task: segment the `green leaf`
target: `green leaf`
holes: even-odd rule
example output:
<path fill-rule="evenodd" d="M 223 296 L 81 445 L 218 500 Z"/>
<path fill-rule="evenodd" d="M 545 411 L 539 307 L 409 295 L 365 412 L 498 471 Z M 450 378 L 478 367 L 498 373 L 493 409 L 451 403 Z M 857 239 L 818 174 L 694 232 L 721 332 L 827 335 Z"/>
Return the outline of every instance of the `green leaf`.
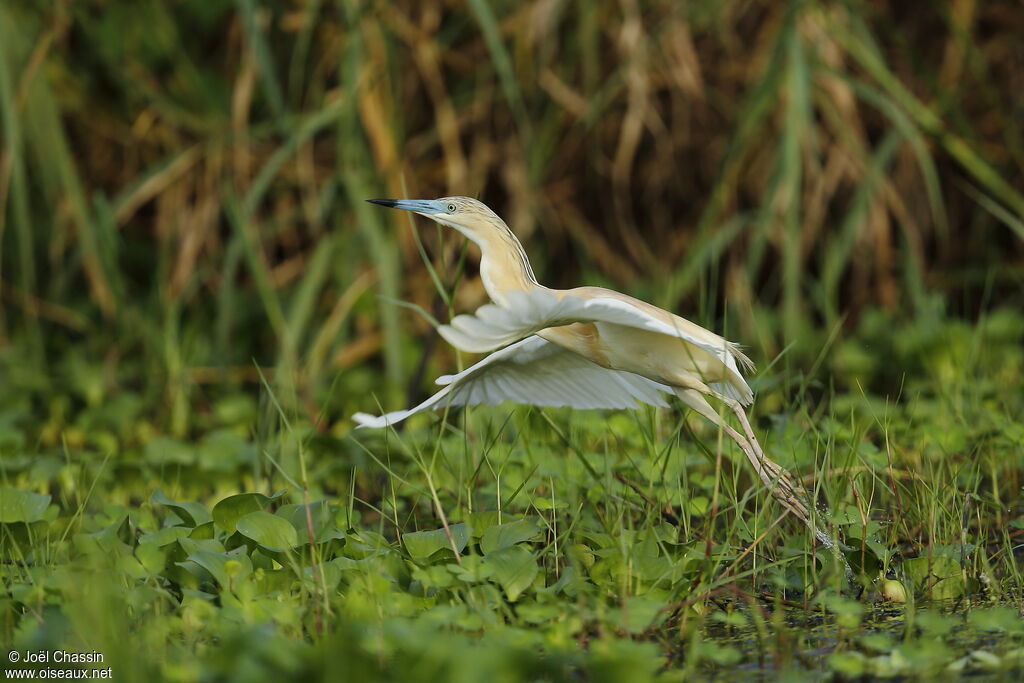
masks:
<path fill-rule="evenodd" d="M 973 610 L 968 615 L 969 623 L 975 628 L 986 631 L 1000 631 L 1012 634 L 1024 634 L 1024 623 L 1016 609 L 1009 607 L 993 607 Z"/>
<path fill-rule="evenodd" d="M 214 523 L 211 521 L 199 525 L 193 528 L 188 535 L 189 538 L 197 540 L 201 540 L 214 539 L 216 531 Z"/>
<path fill-rule="evenodd" d="M 736 611 L 725 612 L 723 611 L 717 611 L 712 616 L 713 620 L 720 623 L 737 628 L 743 628 L 749 625 L 748 619 L 742 612 Z"/>
<path fill-rule="evenodd" d="M 893 648 L 893 641 L 891 636 L 886 633 L 869 633 L 860 638 L 861 645 L 868 650 L 880 653 L 889 653 Z"/>
<path fill-rule="evenodd" d="M 710 506 L 710 502 L 708 498 L 704 496 L 697 496 L 690 498 L 687 502 L 687 510 L 689 515 L 700 517 L 706 515 Z"/>
<path fill-rule="evenodd" d="M 454 578 L 452 574 L 446 567 L 438 565 L 435 565 L 423 568 L 417 568 L 413 570 L 412 575 L 413 579 L 420 582 L 423 587 L 429 589 L 434 589 L 445 588 L 449 586 L 453 583 Z"/>
<path fill-rule="evenodd" d="M 223 499 L 216 504 L 212 511 L 213 520 L 218 527 L 230 534 L 236 530 L 235 526 L 239 519 L 252 512 L 264 510 L 270 503 L 284 495 L 285 491 L 281 490 L 269 497 L 259 493 L 245 493 L 233 495 Z"/>
<path fill-rule="evenodd" d="M 0 525 L 0 549 L 7 545 L 7 548 L 19 548 L 21 553 L 37 544 L 44 542 L 50 525 L 48 521 L 43 520 L 35 522 L 13 522 Z"/>
<path fill-rule="evenodd" d="M 952 557 L 936 555 L 930 558 L 926 557 L 913 558 L 902 562 L 902 568 L 908 578 L 913 581 L 917 589 L 927 591 L 931 598 L 936 599 L 956 598 L 963 594 L 964 584 L 959 563 Z"/>
<path fill-rule="evenodd" d="M 462 582 L 473 584 L 482 582 L 489 578 L 493 575 L 493 567 L 484 560 L 481 556 L 475 555 L 470 555 L 463 558 L 461 565 L 453 563 L 445 566 L 447 570 Z"/>
<path fill-rule="evenodd" d="M 313 535 L 315 542 L 320 543 L 336 539 L 345 539 L 344 533 L 337 526 L 329 501 L 323 500 L 309 503 L 309 515 L 307 519 L 307 506 L 303 504 L 290 504 L 282 506 L 275 512 L 276 515 L 289 521 L 296 530 L 303 543 L 307 543 L 309 535 L 309 522 L 312 522 Z"/>
<path fill-rule="evenodd" d="M 486 555 L 531 539 L 538 534 L 538 526 L 535 518 L 528 518 L 513 522 L 493 526 L 485 530 L 480 542 L 481 552 Z"/>
<path fill-rule="evenodd" d="M 487 556 L 487 563 L 493 570 L 492 578 L 503 588 L 509 601 L 514 602 L 533 582 L 539 571 L 536 559 L 530 551 L 520 546 L 512 546 L 494 552 Z"/>
<path fill-rule="evenodd" d="M 24 522 L 29 523 L 41 520 L 51 500 L 51 496 L 7 487 L 0 485 L 0 523 Z"/>
<path fill-rule="evenodd" d="M 668 617 L 668 613 L 660 611 L 665 605 L 663 601 L 650 598 L 646 596 L 634 596 L 623 599 L 622 607 L 609 610 L 609 620 L 615 627 L 632 634 L 638 634 Z M 716 659 L 716 663 L 723 663 Z"/>
<path fill-rule="evenodd" d="M 237 521 L 236 526 L 238 532 L 264 548 L 274 551 L 281 551 L 290 549 L 298 545 L 299 541 L 295 528 L 285 519 L 263 511 L 256 511 L 248 514 Z"/>
<path fill-rule="evenodd" d="M 197 526 L 212 521 L 212 517 L 203 505 L 197 502 L 181 502 L 173 501 L 166 497 L 160 489 L 156 489 L 150 498 L 150 502 L 162 505 L 171 509 L 189 526 Z"/>
<path fill-rule="evenodd" d="M 193 562 L 208 571 L 222 588 L 227 588 L 231 586 L 233 581 L 243 580 L 252 573 L 252 561 L 244 552 L 243 547 L 237 550 L 227 553 L 217 553 L 206 551 L 199 551 L 190 555 L 186 560 Z"/>
<path fill-rule="evenodd" d="M 901 567 L 907 577 L 919 585 L 923 585 L 928 578 L 942 579 L 959 574 L 959 567 L 955 561 L 948 558 L 938 557 L 920 557 L 904 560 Z"/>
<path fill-rule="evenodd" d="M 704 641 L 697 644 L 696 653 L 699 659 L 712 662 L 720 666 L 730 667 L 736 665 L 743 659 L 743 655 L 741 651 L 734 647 L 717 643 L 713 641 Z"/>
<path fill-rule="evenodd" d="M 98 532 L 77 534 L 72 538 L 77 549 L 86 554 L 115 556 L 131 552 L 128 543 L 131 539 L 131 534 L 128 516 L 124 516 Z"/>
<path fill-rule="evenodd" d="M 410 555 L 414 559 L 425 559 L 442 549 L 452 550 L 452 545 L 449 541 L 447 533 L 443 528 L 429 531 L 413 532 L 401 535 L 403 542 Z M 457 523 L 449 526 L 454 545 L 460 554 L 465 548 L 469 539 L 469 529 L 465 523 Z"/>
<path fill-rule="evenodd" d="M 139 545 L 152 544 L 161 547 L 169 545 L 173 543 L 180 538 L 189 536 L 191 531 L 190 527 L 177 526 L 164 528 L 152 533 L 142 535 L 139 539 Z"/>
<path fill-rule="evenodd" d="M 516 615 L 525 622 L 536 625 L 558 619 L 564 615 L 563 607 L 559 604 L 555 603 L 539 604 L 535 602 L 533 603 L 521 604 L 516 607 Z"/>
<path fill-rule="evenodd" d="M 219 540 L 213 539 L 178 538 L 178 543 L 184 551 L 186 557 L 196 552 L 205 551 L 217 553 L 221 553 L 225 552 L 225 547 Z"/>
<path fill-rule="evenodd" d="M 863 675 L 866 671 L 866 659 L 864 655 L 858 652 L 839 652 L 829 656 L 828 661 L 829 667 L 838 674 L 847 678 L 857 678 Z"/>
<path fill-rule="evenodd" d="M 841 595 L 829 594 L 823 594 L 818 601 L 824 605 L 831 614 L 835 615 L 836 621 L 840 626 L 847 628 L 855 628 L 861 623 L 865 610 L 864 605 L 858 601 Z"/>
<path fill-rule="evenodd" d="M 167 551 L 155 543 L 140 543 L 135 550 L 135 556 L 139 563 L 145 570 L 149 577 L 154 577 L 161 573 L 165 567 Z"/>
<path fill-rule="evenodd" d="M 925 636 L 933 638 L 939 638 L 948 635 L 958 624 L 959 620 L 950 616 L 934 611 L 922 611 L 917 614 L 915 618 L 915 624 Z"/>
<path fill-rule="evenodd" d="M 563 509 L 568 507 L 568 503 L 566 501 L 556 500 L 552 501 L 550 498 L 538 497 L 533 500 L 532 503 L 535 508 L 539 510 L 550 510 Z"/>

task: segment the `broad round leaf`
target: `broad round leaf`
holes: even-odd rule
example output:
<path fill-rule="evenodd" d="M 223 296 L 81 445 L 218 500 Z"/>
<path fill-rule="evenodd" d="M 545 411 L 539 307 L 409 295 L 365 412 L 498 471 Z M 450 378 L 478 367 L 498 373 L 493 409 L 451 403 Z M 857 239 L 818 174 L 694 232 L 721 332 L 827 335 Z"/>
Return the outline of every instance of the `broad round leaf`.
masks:
<path fill-rule="evenodd" d="M 513 522 L 492 526 L 485 531 L 481 539 L 480 548 L 484 555 L 488 555 L 498 550 L 515 545 L 533 538 L 539 531 L 534 517 Z"/>
<path fill-rule="evenodd" d="M 402 539 L 411 557 L 415 559 L 424 559 L 429 557 L 434 553 L 442 549 L 452 550 L 452 546 L 444 529 L 440 528 L 435 530 L 415 532 L 403 534 Z M 449 526 L 452 538 L 459 553 L 466 547 L 469 537 L 469 530 L 465 523 L 460 523 Z"/>
<path fill-rule="evenodd" d="M 307 507 L 304 503 L 283 505 L 274 514 L 288 520 L 296 530 L 299 536 L 305 543 L 309 540 L 309 523 L 311 522 L 315 542 L 319 543 L 336 539 L 344 539 L 344 533 L 338 528 L 328 501 L 323 500 L 310 503 L 307 518 Z"/>
<path fill-rule="evenodd" d="M 492 578 L 499 583 L 504 590 L 508 600 L 514 602 L 532 584 L 538 573 L 539 569 L 535 558 L 531 552 L 520 546 L 511 546 L 495 552 L 487 556 L 487 563 L 493 570 Z"/>
<path fill-rule="evenodd" d="M 150 498 L 150 502 L 160 504 L 170 508 L 179 516 L 186 525 L 195 527 L 211 521 L 212 517 L 203 505 L 197 502 L 179 502 L 170 500 L 160 489 L 156 489 Z"/>
<path fill-rule="evenodd" d="M 205 551 L 199 551 L 188 556 L 188 561 L 194 562 L 208 571 L 222 588 L 230 587 L 232 580 L 241 580 L 249 576 L 252 572 L 252 563 L 249 557 L 243 553 L 234 552 L 230 553 L 216 553 Z"/>
<path fill-rule="evenodd" d="M 248 514 L 237 521 L 236 527 L 238 532 L 267 550 L 278 551 L 287 550 L 296 546 L 299 542 L 297 533 L 294 527 L 285 519 L 263 511 L 256 511 Z"/>
<path fill-rule="evenodd" d="M 244 493 L 230 496 L 219 501 L 214 507 L 212 511 L 213 520 L 218 528 L 231 533 L 235 531 L 238 520 L 252 512 L 264 510 L 269 503 L 281 497 L 285 491 L 280 491 L 269 497 L 259 493 Z"/>
<path fill-rule="evenodd" d="M 51 496 L 7 487 L 0 486 L 0 523 L 28 522 L 35 522 L 40 520 L 51 500 Z"/>

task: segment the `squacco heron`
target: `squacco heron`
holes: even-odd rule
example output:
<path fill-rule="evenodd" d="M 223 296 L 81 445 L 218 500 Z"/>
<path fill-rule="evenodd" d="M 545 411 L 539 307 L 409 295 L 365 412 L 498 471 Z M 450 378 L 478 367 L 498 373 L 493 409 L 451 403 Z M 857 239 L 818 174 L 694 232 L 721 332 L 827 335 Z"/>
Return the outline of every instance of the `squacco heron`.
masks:
<path fill-rule="evenodd" d="M 766 486 L 784 507 L 808 524 L 821 542 L 836 551 L 834 541 L 813 522 L 811 499 L 783 468 L 766 457 L 743 409 L 753 402 L 753 393 L 740 372 L 754 367 L 736 344 L 681 317 L 619 292 L 595 286 L 556 291 L 538 283 L 523 247 L 506 223 L 483 203 L 468 197 L 453 196 L 433 200 L 371 199 L 372 203 L 416 213 L 459 231 L 480 248 L 480 277 L 493 304 L 484 305 L 473 315 L 459 315 L 438 331 L 454 347 L 470 353 L 494 352 L 462 372 L 436 380 L 443 388 L 416 407 L 379 416 L 358 413 L 352 417 L 360 426 L 378 428 L 393 425 L 421 411 L 482 404 L 496 405 L 506 400 L 541 406 L 568 406 L 580 409 L 633 409 L 640 403 L 663 407 L 671 394 L 714 424 L 738 444 Z M 716 399 L 735 415 L 743 432 L 736 431 L 706 399 Z"/>

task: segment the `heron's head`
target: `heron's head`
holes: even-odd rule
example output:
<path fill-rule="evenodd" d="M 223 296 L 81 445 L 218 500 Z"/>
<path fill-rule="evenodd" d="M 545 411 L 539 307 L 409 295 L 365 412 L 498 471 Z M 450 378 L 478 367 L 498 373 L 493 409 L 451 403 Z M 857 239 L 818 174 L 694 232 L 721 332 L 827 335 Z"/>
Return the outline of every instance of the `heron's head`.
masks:
<path fill-rule="evenodd" d="M 480 201 L 469 197 L 459 196 L 453 196 L 430 200 L 396 199 L 370 199 L 366 201 L 392 208 L 411 211 L 431 219 L 441 224 L 454 228 L 475 242 L 480 243 L 494 230 L 508 231 L 508 227 L 493 211 Z"/>

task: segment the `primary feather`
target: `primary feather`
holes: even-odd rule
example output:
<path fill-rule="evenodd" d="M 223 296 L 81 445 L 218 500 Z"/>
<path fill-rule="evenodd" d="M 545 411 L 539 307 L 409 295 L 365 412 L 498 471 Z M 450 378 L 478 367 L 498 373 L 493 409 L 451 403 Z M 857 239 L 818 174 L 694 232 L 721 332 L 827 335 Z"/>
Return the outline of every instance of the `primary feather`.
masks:
<path fill-rule="evenodd" d="M 665 396 L 674 393 L 671 388 L 632 373 L 606 369 L 576 354 L 536 336 L 531 336 L 488 356 L 461 373 L 439 377 L 437 383 L 444 387 L 425 401 L 411 409 L 392 412 L 379 416 L 357 413 L 353 417 L 360 427 L 379 428 L 393 425 L 419 412 L 469 405 L 496 405 L 504 401 L 545 406 L 566 406 L 581 409 L 615 409 L 636 408 L 640 404 L 668 407 Z"/>

